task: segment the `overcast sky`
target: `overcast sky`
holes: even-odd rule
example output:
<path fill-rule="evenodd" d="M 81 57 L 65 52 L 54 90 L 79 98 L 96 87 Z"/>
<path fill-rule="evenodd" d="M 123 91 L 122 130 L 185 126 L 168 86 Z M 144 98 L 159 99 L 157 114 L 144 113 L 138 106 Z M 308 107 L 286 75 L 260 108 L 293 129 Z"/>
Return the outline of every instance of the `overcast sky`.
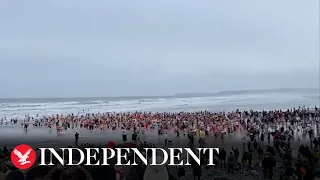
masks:
<path fill-rule="evenodd" d="M 319 88 L 319 0 L 268 0 L 264 1 L 250 0 L 163 0 L 159 1 L 153 0 L 48 0 L 9 0 L 0 2 L 0 97 L 46 97 L 160 95 L 191 92 L 214 92 L 226 90 L 276 88 Z"/>

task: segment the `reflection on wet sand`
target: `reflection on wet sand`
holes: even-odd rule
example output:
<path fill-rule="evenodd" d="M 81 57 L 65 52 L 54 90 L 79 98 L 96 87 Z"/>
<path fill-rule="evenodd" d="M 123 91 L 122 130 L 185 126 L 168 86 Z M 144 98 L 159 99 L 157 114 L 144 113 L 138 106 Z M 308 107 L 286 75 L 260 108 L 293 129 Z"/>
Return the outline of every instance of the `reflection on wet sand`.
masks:
<path fill-rule="evenodd" d="M 3 125 L 0 129 L 0 141 L 1 145 L 5 145 L 10 148 L 22 143 L 25 143 L 35 147 L 60 147 L 75 146 L 75 134 L 77 131 L 80 135 L 79 144 L 87 143 L 98 144 L 106 144 L 110 140 L 117 142 L 122 142 L 122 132 L 118 131 L 109 131 L 104 130 L 104 131 L 96 129 L 91 132 L 86 129 L 70 129 L 57 133 L 55 129 L 49 130 L 49 129 L 33 127 L 26 131 L 21 127 L 15 126 L 11 126 L 3 127 Z M 235 132 L 226 136 L 222 139 L 209 136 L 210 137 L 205 137 L 205 146 L 210 147 L 215 147 L 224 148 L 228 151 L 232 151 L 232 147 L 236 147 L 242 152 L 245 146 L 243 141 L 247 141 L 250 139 L 244 134 L 239 132 Z M 156 130 L 150 130 L 143 135 L 139 135 L 140 141 L 144 141 L 155 144 L 157 146 L 164 146 L 164 141 L 165 137 L 158 135 Z M 187 147 L 189 142 L 188 137 L 182 135 L 178 139 L 173 132 L 168 133 L 168 138 L 173 141 L 172 147 Z M 294 139 L 292 142 L 293 156 L 297 154 L 299 143 Z M 299 142 L 304 144 L 309 145 L 308 137 L 305 137 Z M 131 139 L 131 132 L 127 132 L 127 137 L 130 142 Z M 198 145 L 198 138 L 195 138 L 195 144 Z M 267 140 L 262 144 L 268 145 Z"/>

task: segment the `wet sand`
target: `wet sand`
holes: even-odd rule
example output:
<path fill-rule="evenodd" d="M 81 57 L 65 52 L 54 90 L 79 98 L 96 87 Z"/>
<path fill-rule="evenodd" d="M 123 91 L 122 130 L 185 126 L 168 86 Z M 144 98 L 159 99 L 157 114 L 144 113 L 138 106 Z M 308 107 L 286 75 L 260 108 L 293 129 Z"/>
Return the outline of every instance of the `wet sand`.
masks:
<path fill-rule="evenodd" d="M 111 140 L 117 142 L 122 142 L 122 132 L 118 131 L 104 130 L 104 131 L 97 129 L 91 132 L 86 129 L 70 129 L 57 133 L 55 129 L 50 130 L 46 128 L 36 127 L 30 127 L 27 132 L 20 126 L 6 126 L 0 126 L 0 143 L 3 147 L 5 144 L 8 148 L 12 148 L 19 144 L 23 143 L 28 144 L 34 147 L 60 147 L 75 146 L 75 133 L 78 132 L 79 134 L 79 140 L 78 144 L 88 143 L 101 144 L 105 144 Z M 215 147 L 224 148 L 228 151 L 232 151 L 232 147 L 236 147 L 242 152 L 244 147 L 243 142 L 243 138 L 245 135 L 238 132 L 231 134 L 226 136 L 224 139 L 211 137 L 205 137 L 206 147 Z M 159 147 L 164 146 L 164 136 L 158 136 L 157 131 L 155 130 L 150 130 L 143 135 L 139 135 L 141 141 L 146 141 L 154 144 Z M 189 141 L 187 137 L 180 133 L 180 138 L 177 138 L 173 132 L 168 133 L 168 139 L 172 139 L 173 143 L 170 147 L 187 147 Z M 293 140 L 291 144 L 293 151 L 293 156 L 296 156 L 299 145 L 297 141 Z M 308 145 L 310 144 L 307 137 L 302 137 L 300 143 Z M 131 141 L 131 132 L 127 132 L 127 137 L 128 141 Z M 195 139 L 195 145 L 199 144 L 197 136 Z M 267 145 L 267 138 L 265 138 L 264 145 Z M 245 137 L 246 141 L 248 141 L 250 137 Z"/>
<path fill-rule="evenodd" d="M 49 133 L 49 129 L 33 127 L 30 127 L 27 132 L 20 126 L 0 126 L 0 143 L 1 147 L 5 145 L 9 148 L 12 148 L 19 144 L 23 143 L 28 144 L 35 148 L 38 147 L 60 147 L 75 146 L 75 132 L 80 133 L 79 144 L 86 143 L 105 144 L 110 140 L 117 142 L 122 142 L 122 135 L 121 131 L 113 132 L 109 130 L 102 131 L 100 130 L 95 130 L 91 132 L 86 129 L 79 129 L 75 130 L 69 129 L 58 134 L 54 128 Z M 233 147 L 237 147 L 240 151 L 240 158 L 243 151 L 243 137 L 246 135 L 239 133 L 234 133 L 227 136 L 222 140 L 219 138 L 209 137 L 205 137 L 206 147 L 217 147 L 226 149 L 227 152 L 231 152 Z M 260 179 L 262 174 L 261 169 L 259 170 L 260 176 L 255 176 L 244 174 L 237 172 L 234 174 L 228 174 L 225 169 L 207 169 L 203 168 L 202 179 L 206 180 L 225 177 L 232 180 L 254 180 L 258 178 Z M 157 131 L 153 130 L 154 131 L 149 131 L 144 135 L 140 135 L 141 141 L 145 141 L 156 144 L 158 147 L 164 146 L 164 136 L 158 136 Z M 181 133 L 180 138 L 176 138 L 174 132 L 168 134 L 168 138 L 173 140 L 173 145 L 168 147 L 188 147 L 188 138 Z M 297 156 L 297 151 L 299 146 L 298 142 L 295 140 L 291 142 L 293 158 Z M 182 180 L 193 180 L 191 167 L 186 167 L 186 176 L 179 179 Z M 280 168 L 274 168 L 274 178 L 278 179 L 280 171 Z M 169 170 L 173 175 L 177 175 L 177 167 L 170 167 Z M 309 145 L 308 137 L 302 137 L 301 143 Z M 127 134 L 129 142 L 131 139 L 131 134 L 129 131 Z M 196 146 L 198 138 L 196 136 L 195 141 Z M 267 139 L 265 139 L 264 145 L 267 145 Z M 247 142 L 250 137 L 246 137 Z M 279 162 L 283 161 L 277 158 Z M 283 163 L 277 163 L 278 166 Z"/>

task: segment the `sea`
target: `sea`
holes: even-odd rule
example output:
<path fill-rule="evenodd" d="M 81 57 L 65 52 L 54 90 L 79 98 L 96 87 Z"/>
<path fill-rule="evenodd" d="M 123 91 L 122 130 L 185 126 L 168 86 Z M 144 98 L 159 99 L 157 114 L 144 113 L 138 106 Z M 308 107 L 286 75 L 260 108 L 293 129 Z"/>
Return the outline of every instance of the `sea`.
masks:
<path fill-rule="evenodd" d="M 232 91 L 226 91 L 215 93 L 190 93 L 178 94 L 170 96 L 154 96 L 148 97 L 144 96 L 136 97 L 92 97 L 70 98 L 32 98 L 0 99 L 0 118 L 6 117 L 6 119 L 16 118 L 21 119 L 27 115 L 32 117 L 56 114 L 68 114 L 72 113 L 77 114 L 87 113 L 126 112 L 142 111 L 147 112 L 171 112 L 212 111 L 218 112 L 223 111 L 248 110 L 264 110 L 287 109 L 303 107 L 308 107 L 312 108 L 320 106 L 320 89 L 274 89 L 272 90 L 254 90 Z"/>

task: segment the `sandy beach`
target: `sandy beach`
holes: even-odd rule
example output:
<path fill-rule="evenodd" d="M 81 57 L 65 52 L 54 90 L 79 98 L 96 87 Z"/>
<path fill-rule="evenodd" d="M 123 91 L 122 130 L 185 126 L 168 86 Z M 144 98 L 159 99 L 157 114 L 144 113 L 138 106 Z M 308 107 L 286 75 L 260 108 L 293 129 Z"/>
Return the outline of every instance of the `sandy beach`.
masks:
<path fill-rule="evenodd" d="M 57 133 L 55 129 L 50 130 L 42 128 L 32 127 L 26 132 L 22 127 L 18 126 L 10 127 L 6 127 L 2 126 L 0 129 L 0 137 L 2 137 L 0 141 L 2 145 L 4 141 L 8 147 L 13 147 L 20 143 L 28 143 L 33 146 L 51 146 L 58 147 L 71 145 L 75 145 L 75 139 L 74 135 L 77 131 L 80 135 L 79 144 L 83 143 L 104 144 L 111 140 L 117 142 L 122 142 L 122 135 L 121 131 L 104 131 L 97 129 L 91 132 L 89 130 L 81 128 L 75 129 L 70 129 Z M 156 131 L 150 131 L 140 137 L 141 141 L 145 141 L 156 144 L 161 144 L 164 142 L 163 138 L 158 136 Z M 186 137 L 181 137 L 179 141 L 182 145 L 186 145 L 188 141 Z M 131 139 L 131 133 L 128 132 L 127 134 L 129 142 Z"/>
<path fill-rule="evenodd" d="M 2 125 L 0 128 L 0 144 L 5 145 L 9 148 L 12 148 L 17 145 L 23 143 L 28 144 L 34 147 L 60 147 L 75 146 L 75 139 L 74 135 L 77 131 L 80 135 L 79 144 L 89 143 L 98 144 L 105 144 L 109 141 L 122 142 L 122 135 L 121 131 L 102 130 L 96 129 L 91 132 L 87 129 L 80 128 L 64 130 L 58 134 L 55 129 L 51 129 L 40 127 L 30 127 L 26 132 L 21 125 Z M 205 137 L 206 145 L 208 147 L 215 147 L 224 148 L 227 152 L 231 152 L 233 147 L 237 147 L 240 151 L 241 156 L 243 152 L 243 144 L 242 144 L 244 137 L 247 142 L 250 138 L 245 134 L 238 132 L 234 132 L 234 133 L 227 135 L 224 139 L 211 137 Z M 214 168 L 207 169 L 203 168 L 202 173 L 203 175 L 202 179 L 206 180 L 224 178 L 232 180 L 251 180 L 261 177 L 262 171 L 262 167 L 256 171 L 260 174 L 258 175 L 247 173 L 234 172 L 236 174 L 228 174 L 226 170 Z M 141 141 L 145 141 L 156 144 L 156 146 L 164 146 L 164 136 L 158 136 L 157 131 L 155 130 L 149 130 L 143 135 L 139 135 Z M 170 147 L 188 147 L 188 140 L 187 136 L 182 135 L 178 139 L 173 132 L 168 132 L 168 139 L 173 139 L 173 145 Z M 179 180 L 189 180 L 193 179 L 192 171 L 192 167 L 185 167 L 186 175 Z M 296 158 L 299 145 L 297 141 L 293 140 L 291 145 L 292 149 L 292 154 L 294 158 Z M 282 160 L 278 158 L 277 168 L 274 169 L 274 179 L 278 179 L 280 168 L 279 168 L 282 164 Z M 177 176 L 177 167 L 170 167 L 169 170 L 173 175 Z M 304 144 L 309 145 L 308 137 L 303 137 L 300 142 Z M 127 132 L 128 140 L 131 141 L 131 132 Z M 197 146 L 197 142 L 198 138 L 196 138 L 195 142 Z M 264 142 L 264 145 L 268 145 L 268 142 Z M 126 167 L 124 167 L 124 172 L 126 173 Z"/>
<path fill-rule="evenodd" d="M 105 144 L 111 140 L 117 142 L 122 142 L 122 132 L 120 131 L 102 130 L 96 129 L 92 132 L 86 129 L 81 128 L 64 130 L 58 134 L 55 129 L 48 130 L 48 128 L 34 127 L 30 127 L 26 132 L 22 127 L 18 125 L 13 126 L 10 125 L 6 126 L 0 126 L 0 143 L 5 145 L 9 147 L 13 147 L 17 145 L 17 144 L 26 143 L 36 147 L 43 146 L 41 147 L 48 146 L 59 147 L 64 146 L 75 145 L 75 139 L 74 135 L 77 131 L 80 135 L 79 144 L 86 143 L 101 144 Z M 231 147 L 237 147 L 242 153 L 243 147 L 243 138 L 247 141 L 249 140 L 249 137 L 245 134 L 239 132 L 235 132 L 224 137 L 224 139 L 211 137 L 205 137 L 206 146 L 211 147 L 217 147 L 224 148 L 228 151 L 232 151 Z M 141 141 L 149 142 L 157 145 L 158 146 L 164 146 L 164 136 L 158 136 L 157 131 L 155 130 L 149 130 L 144 135 L 140 134 L 139 136 Z M 178 139 L 173 131 L 168 133 L 168 138 L 173 140 L 174 146 L 187 147 L 188 145 L 188 140 L 187 136 L 180 135 Z M 293 156 L 296 156 L 298 148 L 298 144 L 297 140 L 293 140 L 292 143 Z M 300 144 L 310 145 L 310 142 L 307 136 L 301 138 Z M 131 141 L 131 132 L 127 132 L 128 141 Z M 198 140 L 196 137 L 195 141 L 196 145 Z M 268 145 L 268 143 L 264 141 L 264 145 Z M 273 143 L 271 139 L 271 144 Z"/>

